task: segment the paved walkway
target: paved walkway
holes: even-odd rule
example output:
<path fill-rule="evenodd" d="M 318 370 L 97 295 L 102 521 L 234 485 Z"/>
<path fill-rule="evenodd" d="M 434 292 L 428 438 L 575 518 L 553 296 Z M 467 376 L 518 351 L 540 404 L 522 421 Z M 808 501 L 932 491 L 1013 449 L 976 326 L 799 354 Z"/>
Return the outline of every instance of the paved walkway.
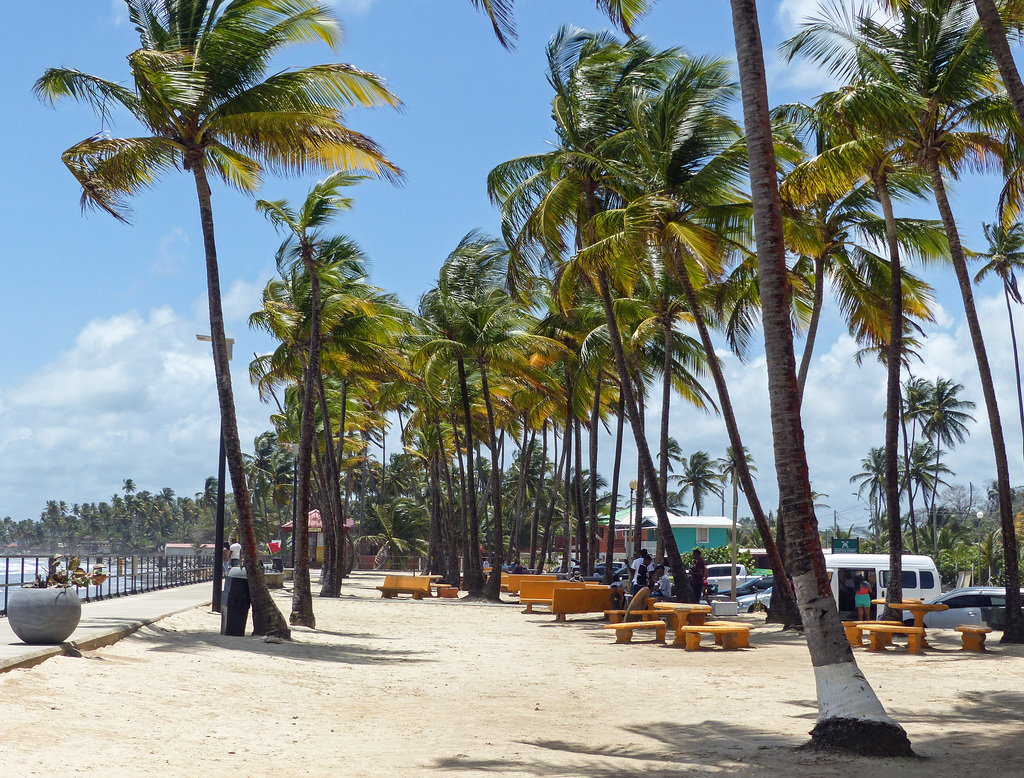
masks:
<path fill-rule="evenodd" d="M 82 620 L 68 642 L 55 646 L 32 646 L 21 642 L 12 631 L 6 618 L 0 618 L 0 672 L 32 666 L 53 656 L 94 649 L 114 643 L 144 626 L 176 613 L 203 605 L 210 606 L 212 597 L 212 583 L 204 583 L 82 604 Z"/>

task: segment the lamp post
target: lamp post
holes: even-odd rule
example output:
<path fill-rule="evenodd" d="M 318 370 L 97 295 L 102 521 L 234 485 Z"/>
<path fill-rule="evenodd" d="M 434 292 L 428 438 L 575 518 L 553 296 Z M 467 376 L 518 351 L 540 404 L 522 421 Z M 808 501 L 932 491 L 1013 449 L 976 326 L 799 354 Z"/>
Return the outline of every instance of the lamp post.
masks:
<path fill-rule="evenodd" d="M 223 429 L 223 420 L 221 420 L 219 442 L 218 481 L 217 504 L 215 527 L 215 542 L 213 576 L 212 612 L 220 614 L 223 577 L 224 512 L 225 500 L 226 456 Z M 232 358 L 234 339 L 226 338 L 228 361 Z M 212 336 L 196 334 L 197 341 L 212 342 Z"/>

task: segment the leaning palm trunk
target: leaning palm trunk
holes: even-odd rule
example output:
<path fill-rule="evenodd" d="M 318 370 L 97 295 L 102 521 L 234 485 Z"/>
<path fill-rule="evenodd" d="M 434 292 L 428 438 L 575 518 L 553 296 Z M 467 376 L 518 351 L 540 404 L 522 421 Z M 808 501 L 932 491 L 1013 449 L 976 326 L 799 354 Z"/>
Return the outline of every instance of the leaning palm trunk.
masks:
<path fill-rule="evenodd" d="M 1006 303 L 1008 318 L 1014 361 L 1018 406 L 1022 433 L 1024 433 L 1024 394 L 1022 394 L 1020 363 L 1012 311 L 1009 284 L 1004 281 L 1004 298 Z"/>
<path fill-rule="evenodd" d="M 889 538 L 889 573 L 885 608 L 881 619 L 902 621 L 902 613 L 891 606 L 902 601 L 902 532 L 898 462 L 899 428 L 899 410 L 902 398 L 900 376 L 903 354 L 903 323 L 902 278 L 895 219 L 884 173 L 875 178 L 876 192 L 883 210 L 890 264 L 890 334 L 887 352 L 887 375 L 885 433 L 885 491 Z"/>
<path fill-rule="evenodd" d="M 819 715 L 812 733 L 812 747 L 867 754 L 904 755 L 912 753 L 905 730 L 890 719 L 856 664 L 832 596 L 818 534 L 804 446 L 790 316 L 790 302 L 774 149 L 761 43 L 755 0 L 731 0 L 732 12 L 746 132 L 758 262 L 776 471 L 788 538 L 787 569 L 791 573 L 816 678 Z"/>
<path fill-rule="evenodd" d="M 1019 561 L 1005 445 L 992 376 L 974 301 L 972 288 L 958 231 L 947 197 L 941 172 L 937 160 L 928 157 L 926 164 L 932 183 L 936 201 L 947 236 L 951 258 L 961 293 L 986 405 L 995 457 L 999 504 L 1005 565 L 1006 595 L 1006 622 L 1001 643 L 1024 643 L 1024 615 L 1021 611 Z"/>
<path fill-rule="evenodd" d="M 457 362 L 465 427 L 465 447 L 467 458 L 466 472 L 467 476 L 467 486 L 468 514 L 469 520 L 467 554 L 465 562 L 464 585 L 471 596 L 482 595 L 484 586 L 479 538 L 480 521 L 477 507 L 476 470 L 471 410 L 464 361 L 460 355 Z"/>
<path fill-rule="evenodd" d="M 675 268 L 675 276 L 681 285 L 700 337 L 705 356 L 715 384 L 731 447 L 734 454 L 735 470 L 767 553 L 773 574 L 773 581 L 779 582 L 774 586 L 768 616 L 769 621 L 783 624 L 784 629 L 799 628 L 801 624 L 794 593 L 777 546 L 774 541 L 769 523 L 758 498 L 745 454 L 728 387 L 709 332 L 704 315 L 689 273 L 682 267 L 676 252 L 672 252 Z M 734 493 L 734 515 L 736 497 Z"/>
<path fill-rule="evenodd" d="M 620 381 L 620 389 L 625 395 L 624 400 L 635 440 L 641 470 L 650 486 L 651 497 L 658 520 L 658 538 L 664 536 L 665 552 L 677 584 L 689 582 L 689 577 L 683 565 L 678 547 L 668 519 L 665 492 L 659 488 L 657 475 L 646 438 L 640 421 L 641 409 L 637 406 L 630 378 L 621 336 L 612 306 L 611 291 L 606 273 L 602 269 L 598 274 L 598 285 Z"/>
<path fill-rule="evenodd" d="M 548 557 L 551 539 L 551 530 L 558 497 L 559 485 L 561 481 L 563 468 L 565 467 L 568 451 L 563 441 L 563 450 L 560 459 L 557 450 L 557 429 L 554 444 L 554 457 L 557 463 L 549 495 L 544 526 L 540 548 L 539 559 L 536 566 L 531 563 L 531 568 L 535 568 L 538 573 L 543 573 Z"/>
<path fill-rule="evenodd" d="M 193 172 L 198 196 L 206 260 L 209 309 L 216 378 L 221 417 L 221 429 L 245 554 L 245 562 L 253 610 L 253 634 L 290 638 L 290 632 L 282 614 L 273 600 L 267 587 L 255 542 L 254 528 L 234 405 L 220 291 L 219 272 L 215 240 L 211 193 L 201 154 L 197 152 L 186 159 Z"/>
<path fill-rule="evenodd" d="M 616 530 L 616 517 L 624 424 L 624 413 L 623 400 L 620 394 L 616 418 L 616 432 L 613 468 L 611 497 L 607 535 L 607 545 L 605 563 L 604 583 L 609 586 L 612 582 Z"/>
<path fill-rule="evenodd" d="M 805 340 L 804 348 L 798 372 L 798 389 L 802 403 L 806 382 L 814 346 L 824 300 L 825 268 L 825 256 L 816 256 L 814 260 L 814 275 L 815 281 L 813 295 L 811 316 Z"/>

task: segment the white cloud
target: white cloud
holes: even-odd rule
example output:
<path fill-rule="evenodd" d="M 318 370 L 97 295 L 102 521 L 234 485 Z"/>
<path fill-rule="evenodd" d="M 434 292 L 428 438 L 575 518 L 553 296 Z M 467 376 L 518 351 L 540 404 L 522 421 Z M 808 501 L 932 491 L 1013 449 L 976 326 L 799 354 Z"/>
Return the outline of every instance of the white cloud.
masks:
<path fill-rule="evenodd" d="M 123 479 L 131 477 L 144 489 L 154 491 L 168 486 L 185 495 L 202 488 L 205 477 L 216 472 L 219 420 L 212 362 L 207 345 L 196 342 L 194 333 L 209 330 L 205 319 L 182 317 L 169 308 L 158 308 L 144 316 L 134 311 L 87 323 L 69 350 L 15 386 L 0 386 L 0 516 L 9 515 L 17 520 L 37 517 L 48 499 L 62 499 L 70 503 L 105 500 L 118 490 Z M 249 385 L 246 359 L 232 362 L 234 392 L 244 448 L 268 425 L 268 412 Z"/>
<path fill-rule="evenodd" d="M 190 245 L 190 240 L 186 231 L 179 227 L 175 227 L 160 239 L 155 256 L 151 258 L 149 265 L 151 274 L 160 277 L 169 277 L 177 274 L 188 256 Z"/>

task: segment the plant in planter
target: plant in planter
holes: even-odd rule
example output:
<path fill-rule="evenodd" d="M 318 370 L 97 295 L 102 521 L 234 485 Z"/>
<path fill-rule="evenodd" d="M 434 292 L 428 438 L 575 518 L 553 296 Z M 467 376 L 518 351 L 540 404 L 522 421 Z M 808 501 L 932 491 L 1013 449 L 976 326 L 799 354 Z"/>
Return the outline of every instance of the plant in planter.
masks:
<path fill-rule="evenodd" d="M 81 618 L 81 603 L 75 589 L 85 586 L 98 586 L 106 580 L 107 576 L 100 565 L 95 566 L 91 572 L 82 567 L 78 557 L 72 556 L 64 567 L 61 563 L 61 557 L 55 556 L 51 561 L 46 577 L 37 574 L 34 582 L 12 589 L 7 606 L 7 615 L 10 626 L 19 639 L 28 644 L 57 644 L 63 642 L 74 632 Z"/>

